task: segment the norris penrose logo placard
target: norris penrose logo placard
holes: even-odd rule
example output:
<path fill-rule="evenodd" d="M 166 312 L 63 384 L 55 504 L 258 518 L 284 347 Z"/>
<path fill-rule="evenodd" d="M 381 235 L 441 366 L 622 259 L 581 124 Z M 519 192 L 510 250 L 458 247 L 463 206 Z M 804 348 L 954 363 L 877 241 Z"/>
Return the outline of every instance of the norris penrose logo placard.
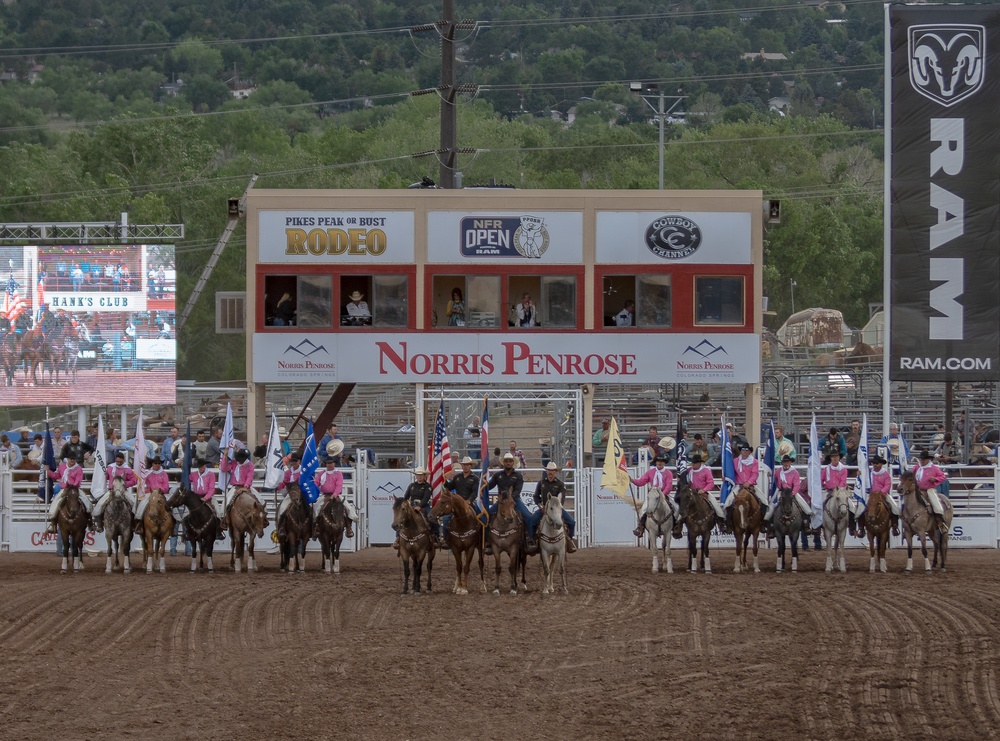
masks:
<path fill-rule="evenodd" d="M 676 362 L 678 375 L 695 374 L 702 376 L 730 377 L 735 375 L 736 365 L 729 357 L 728 352 L 723 345 L 705 339 L 695 345 L 688 345 Z"/>

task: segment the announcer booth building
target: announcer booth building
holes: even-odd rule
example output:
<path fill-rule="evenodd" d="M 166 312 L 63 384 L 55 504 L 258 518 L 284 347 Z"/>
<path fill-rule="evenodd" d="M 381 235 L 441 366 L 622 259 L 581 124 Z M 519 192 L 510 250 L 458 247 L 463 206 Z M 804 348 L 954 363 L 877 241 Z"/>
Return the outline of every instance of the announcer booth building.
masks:
<path fill-rule="evenodd" d="M 418 410 L 425 386 L 458 386 L 579 389 L 593 384 L 721 383 L 746 385 L 748 434 L 759 429 L 759 404 L 763 205 L 760 191 L 580 191 L 473 189 L 383 191 L 251 190 L 247 198 L 247 376 L 250 380 L 249 435 L 267 430 L 264 415 L 267 385 L 291 383 L 351 383 L 414 384 Z M 448 303 L 457 289 L 465 305 L 462 318 L 449 316 Z M 587 395 L 582 406 L 583 439 L 589 441 L 592 417 Z M 616 320 L 628 301 L 635 303 L 628 327 Z M 425 430 L 418 414 L 416 451 L 426 450 Z M 533 307 L 524 311 L 526 295 Z"/>

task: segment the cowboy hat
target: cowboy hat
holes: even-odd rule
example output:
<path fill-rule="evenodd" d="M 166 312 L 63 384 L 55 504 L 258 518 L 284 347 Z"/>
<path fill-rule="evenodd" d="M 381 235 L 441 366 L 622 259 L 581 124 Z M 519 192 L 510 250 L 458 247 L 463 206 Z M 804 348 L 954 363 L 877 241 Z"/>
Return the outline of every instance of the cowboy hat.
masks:
<path fill-rule="evenodd" d="M 559 470 L 559 466 L 553 461 L 551 461 L 546 465 L 546 470 L 557 471 Z"/>
<path fill-rule="evenodd" d="M 781 458 L 781 462 L 786 462 L 784 461 L 792 462 L 793 460 L 790 455 L 784 454 Z"/>
<path fill-rule="evenodd" d="M 502 456 L 502 460 L 506 461 L 507 460 L 515 460 L 515 458 L 513 454 L 509 452 L 507 452 Z"/>
<path fill-rule="evenodd" d="M 345 445 L 343 441 L 338 439 L 334 439 L 329 442 L 326 447 L 326 452 L 328 457 L 337 457 L 343 452 Z"/>
<path fill-rule="evenodd" d="M 423 475 L 427 474 L 427 470 L 422 466 L 418 465 L 414 470 L 414 474 L 420 476 L 418 475 Z"/>
<path fill-rule="evenodd" d="M 474 465 L 475 462 L 470 456 L 466 455 L 461 459 L 460 464 L 463 465 Z"/>
<path fill-rule="evenodd" d="M 279 437 L 280 436 L 287 436 L 288 433 L 286 427 L 282 426 L 280 426 L 278 430 Z"/>
<path fill-rule="evenodd" d="M 674 437 L 669 436 L 665 436 L 660 438 L 657 444 L 666 451 L 670 451 L 676 448 L 677 443 Z"/>
<path fill-rule="evenodd" d="M 539 438 L 538 440 L 539 444 L 544 446 L 551 445 L 551 438 Z"/>
<path fill-rule="evenodd" d="M 918 454 L 919 459 L 922 460 L 933 459 L 933 454 L 927 449 L 922 449 Z"/>
<path fill-rule="evenodd" d="M 359 301 L 364 298 L 364 294 L 356 290 L 350 294 L 349 298 L 353 301 Z"/>

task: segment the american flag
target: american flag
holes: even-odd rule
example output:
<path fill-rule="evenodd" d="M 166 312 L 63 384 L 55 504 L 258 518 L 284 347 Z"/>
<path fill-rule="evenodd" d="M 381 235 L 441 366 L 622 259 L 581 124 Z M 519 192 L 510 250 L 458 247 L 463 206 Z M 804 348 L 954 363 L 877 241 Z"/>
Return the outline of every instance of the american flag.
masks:
<path fill-rule="evenodd" d="M 479 496 L 476 507 L 478 520 L 485 526 L 488 522 L 488 496 L 487 487 L 489 476 L 488 418 L 488 396 L 484 401 L 481 430 L 481 466 L 479 486 Z"/>
<path fill-rule="evenodd" d="M 24 311 L 27 307 L 26 301 L 18 295 L 19 284 L 11 273 L 7 282 L 6 287 L 4 313 L 9 322 L 13 324 Z"/>
<path fill-rule="evenodd" d="M 432 497 L 436 500 L 443 490 L 445 480 L 451 476 L 452 470 L 451 454 L 446 429 L 443 398 L 442 397 L 439 407 L 431 451 L 432 455 L 430 475 L 430 481 L 432 488 Z"/>

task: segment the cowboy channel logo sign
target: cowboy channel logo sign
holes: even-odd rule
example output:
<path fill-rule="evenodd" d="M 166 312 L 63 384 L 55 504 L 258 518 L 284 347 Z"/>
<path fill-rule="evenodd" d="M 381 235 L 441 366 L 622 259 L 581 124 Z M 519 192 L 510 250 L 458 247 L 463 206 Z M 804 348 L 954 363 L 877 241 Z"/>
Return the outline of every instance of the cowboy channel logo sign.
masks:
<path fill-rule="evenodd" d="M 946 107 L 952 106 L 973 95 L 983 86 L 986 53 L 986 31 L 983 25 L 955 24 L 925 24 L 910 26 L 908 40 L 910 81 L 916 91 L 925 97 Z"/>
<path fill-rule="evenodd" d="M 466 217 L 461 220 L 461 255 L 467 257 L 522 257 L 532 259 L 540 259 L 549 247 L 550 237 L 543 218 L 530 215 L 523 215 L 519 217 Z"/>
<path fill-rule="evenodd" d="M 687 258 L 696 252 L 702 241 L 702 232 L 697 223 L 684 216 L 669 215 L 660 217 L 650 223 L 645 232 L 645 243 L 653 254 L 664 259 L 673 260 Z"/>

